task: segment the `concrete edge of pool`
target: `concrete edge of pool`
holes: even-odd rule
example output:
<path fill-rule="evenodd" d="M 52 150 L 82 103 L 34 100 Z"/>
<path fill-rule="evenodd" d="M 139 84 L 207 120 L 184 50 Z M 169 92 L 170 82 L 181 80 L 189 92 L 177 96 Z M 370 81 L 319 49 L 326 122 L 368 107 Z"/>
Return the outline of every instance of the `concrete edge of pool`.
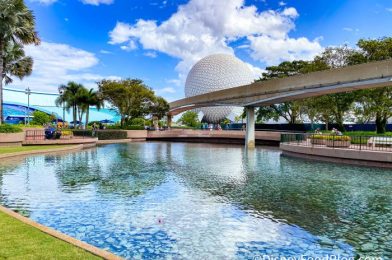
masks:
<path fill-rule="evenodd" d="M 23 223 L 55 238 L 63 241 L 80 248 L 96 256 L 101 257 L 104 259 L 113 260 L 122 260 L 123 258 L 102 249 L 100 249 L 94 246 L 67 235 L 48 227 L 38 223 L 11 210 L 1 205 L 0 206 L 0 211 L 5 214 L 9 216 L 22 222 Z"/>
<path fill-rule="evenodd" d="M 304 146 L 295 144 L 291 144 L 281 143 L 280 148 L 283 156 L 286 156 L 298 158 L 315 161 L 320 161 L 332 163 L 336 163 L 352 165 L 369 167 L 392 168 L 392 152 L 381 151 L 357 150 L 341 148 L 336 148 Z"/>
<path fill-rule="evenodd" d="M 67 145 L 63 147 L 52 148 L 36 150 L 23 151 L 19 152 L 14 152 L 2 154 L 0 154 L 0 159 L 14 157 L 21 156 L 25 156 L 38 154 L 42 154 L 56 152 L 65 152 L 77 150 L 83 150 L 81 149 L 86 148 L 84 145 L 80 144 L 78 145 Z"/>

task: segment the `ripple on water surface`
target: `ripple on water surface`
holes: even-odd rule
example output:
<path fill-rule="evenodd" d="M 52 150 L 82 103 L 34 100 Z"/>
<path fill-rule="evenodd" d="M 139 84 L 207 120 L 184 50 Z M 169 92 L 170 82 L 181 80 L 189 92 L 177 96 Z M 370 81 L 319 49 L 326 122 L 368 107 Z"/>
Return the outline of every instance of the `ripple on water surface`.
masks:
<path fill-rule="evenodd" d="M 281 157 L 278 150 L 259 148 L 252 152 L 246 152 L 239 146 L 209 145 L 174 143 L 132 143 L 105 146 L 64 155 L 40 155 L 5 164 L 0 162 L 0 203 L 17 210 L 40 223 L 127 258 L 160 259 L 248 259 L 261 255 L 280 256 L 315 256 L 338 255 L 342 256 L 369 255 L 392 258 L 392 171 L 312 162 Z"/>

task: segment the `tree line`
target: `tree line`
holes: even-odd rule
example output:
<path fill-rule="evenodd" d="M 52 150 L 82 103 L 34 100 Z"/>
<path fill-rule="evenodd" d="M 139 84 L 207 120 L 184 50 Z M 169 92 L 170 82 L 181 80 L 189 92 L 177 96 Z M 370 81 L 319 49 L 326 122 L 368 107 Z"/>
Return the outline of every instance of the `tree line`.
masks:
<path fill-rule="evenodd" d="M 111 108 L 118 112 L 121 117 L 121 127 L 131 124 L 132 119 L 143 118 L 148 115 L 155 117 L 159 120 L 163 118 L 169 110 L 169 105 L 164 98 L 155 95 L 154 91 L 138 79 L 110 80 L 104 80 L 97 82 L 98 90 L 88 89 L 81 84 L 74 82 L 70 82 L 66 85 L 61 85 L 59 88 L 61 94 L 56 100 L 56 106 L 62 106 L 68 111 L 72 110 L 73 123 L 75 127 L 81 127 L 83 115 L 85 118 L 85 125 L 87 126 L 89 122 L 89 111 L 91 106 L 95 106 L 98 110 L 103 107 L 105 102 L 109 104 Z"/>
<path fill-rule="evenodd" d="M 384 133 L 386 130 L 386 125 L 388 121 L 392 116 L 392 87 L 380 87 L 382 88 L 360 90 L 351 92 L 324 95 L 319 97 L 315 97 L 262 107 L 257 110 L 257 121 L 261 123 L 270 120 L 278 121 L 281 117 L 290 124 L 304 123 L 302 122 L 307 119 L 312 123 L 321 122 L 325 123 L 328 129 L 328 124 L 335 123 L 340 130 L 344 130 L 343 124 L 345 120 L 351 118 L 360 123 L 366 123 L 374 121 L 376 125 L 377 133 Z M 346 46 L 326 48 L 324 52 L 310 61 L 295 60 L 290 62 L 288 61 L 283 62 L 276 66 L 267 67 L 266 71 L 258 81 L 264 81 L 276 78 L 281 78 L 318 71 L 383 60 L 392 58 L 392 37 L 386 37 L 378 39 L 360 39 L 357 44 L 357 48 L 353 49 Z"/>

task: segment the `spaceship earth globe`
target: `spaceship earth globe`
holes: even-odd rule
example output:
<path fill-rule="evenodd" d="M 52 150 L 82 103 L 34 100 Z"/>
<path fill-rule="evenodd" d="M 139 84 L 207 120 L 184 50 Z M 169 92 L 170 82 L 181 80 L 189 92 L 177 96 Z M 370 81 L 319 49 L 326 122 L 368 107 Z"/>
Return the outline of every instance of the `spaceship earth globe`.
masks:
<path fill-rule="evenodd" d="M 197 62 L 190 71 L 187 77 L 185 85 L 185 96 L 189 97 L 206 93 L 249 84 L 254 81 L 254 77 L 249 67 L 243 62 L 234 56 L 227 54 L 215 54 L 206 57 Z M 203 113 L 206 120 L 210 123 L 217 123 L 228 116 L 232 111 L 234 107 L 205 107 L 200 109 Z"/>

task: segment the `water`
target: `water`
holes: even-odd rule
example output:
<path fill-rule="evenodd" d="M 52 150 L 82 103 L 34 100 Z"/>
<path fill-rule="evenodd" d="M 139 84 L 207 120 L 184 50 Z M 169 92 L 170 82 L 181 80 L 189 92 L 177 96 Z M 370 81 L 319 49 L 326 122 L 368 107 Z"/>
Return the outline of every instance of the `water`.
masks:
<path fill-rule="evenodd" d="M 0 203 L 18 211 L 36 221 L 101 248 L 130 259 L 251 259 L 256 256 L 331 256 L 374 256 L 392 258 L 392 171 L 313 162 L 282 157 L 279 150 L 258 148 L 253 152 L 246 152 L 241 146 L 171 143 L 133 143 L 104 146 L 94 149 L 66 154 L 35 156 L 0 162 Z"/>

